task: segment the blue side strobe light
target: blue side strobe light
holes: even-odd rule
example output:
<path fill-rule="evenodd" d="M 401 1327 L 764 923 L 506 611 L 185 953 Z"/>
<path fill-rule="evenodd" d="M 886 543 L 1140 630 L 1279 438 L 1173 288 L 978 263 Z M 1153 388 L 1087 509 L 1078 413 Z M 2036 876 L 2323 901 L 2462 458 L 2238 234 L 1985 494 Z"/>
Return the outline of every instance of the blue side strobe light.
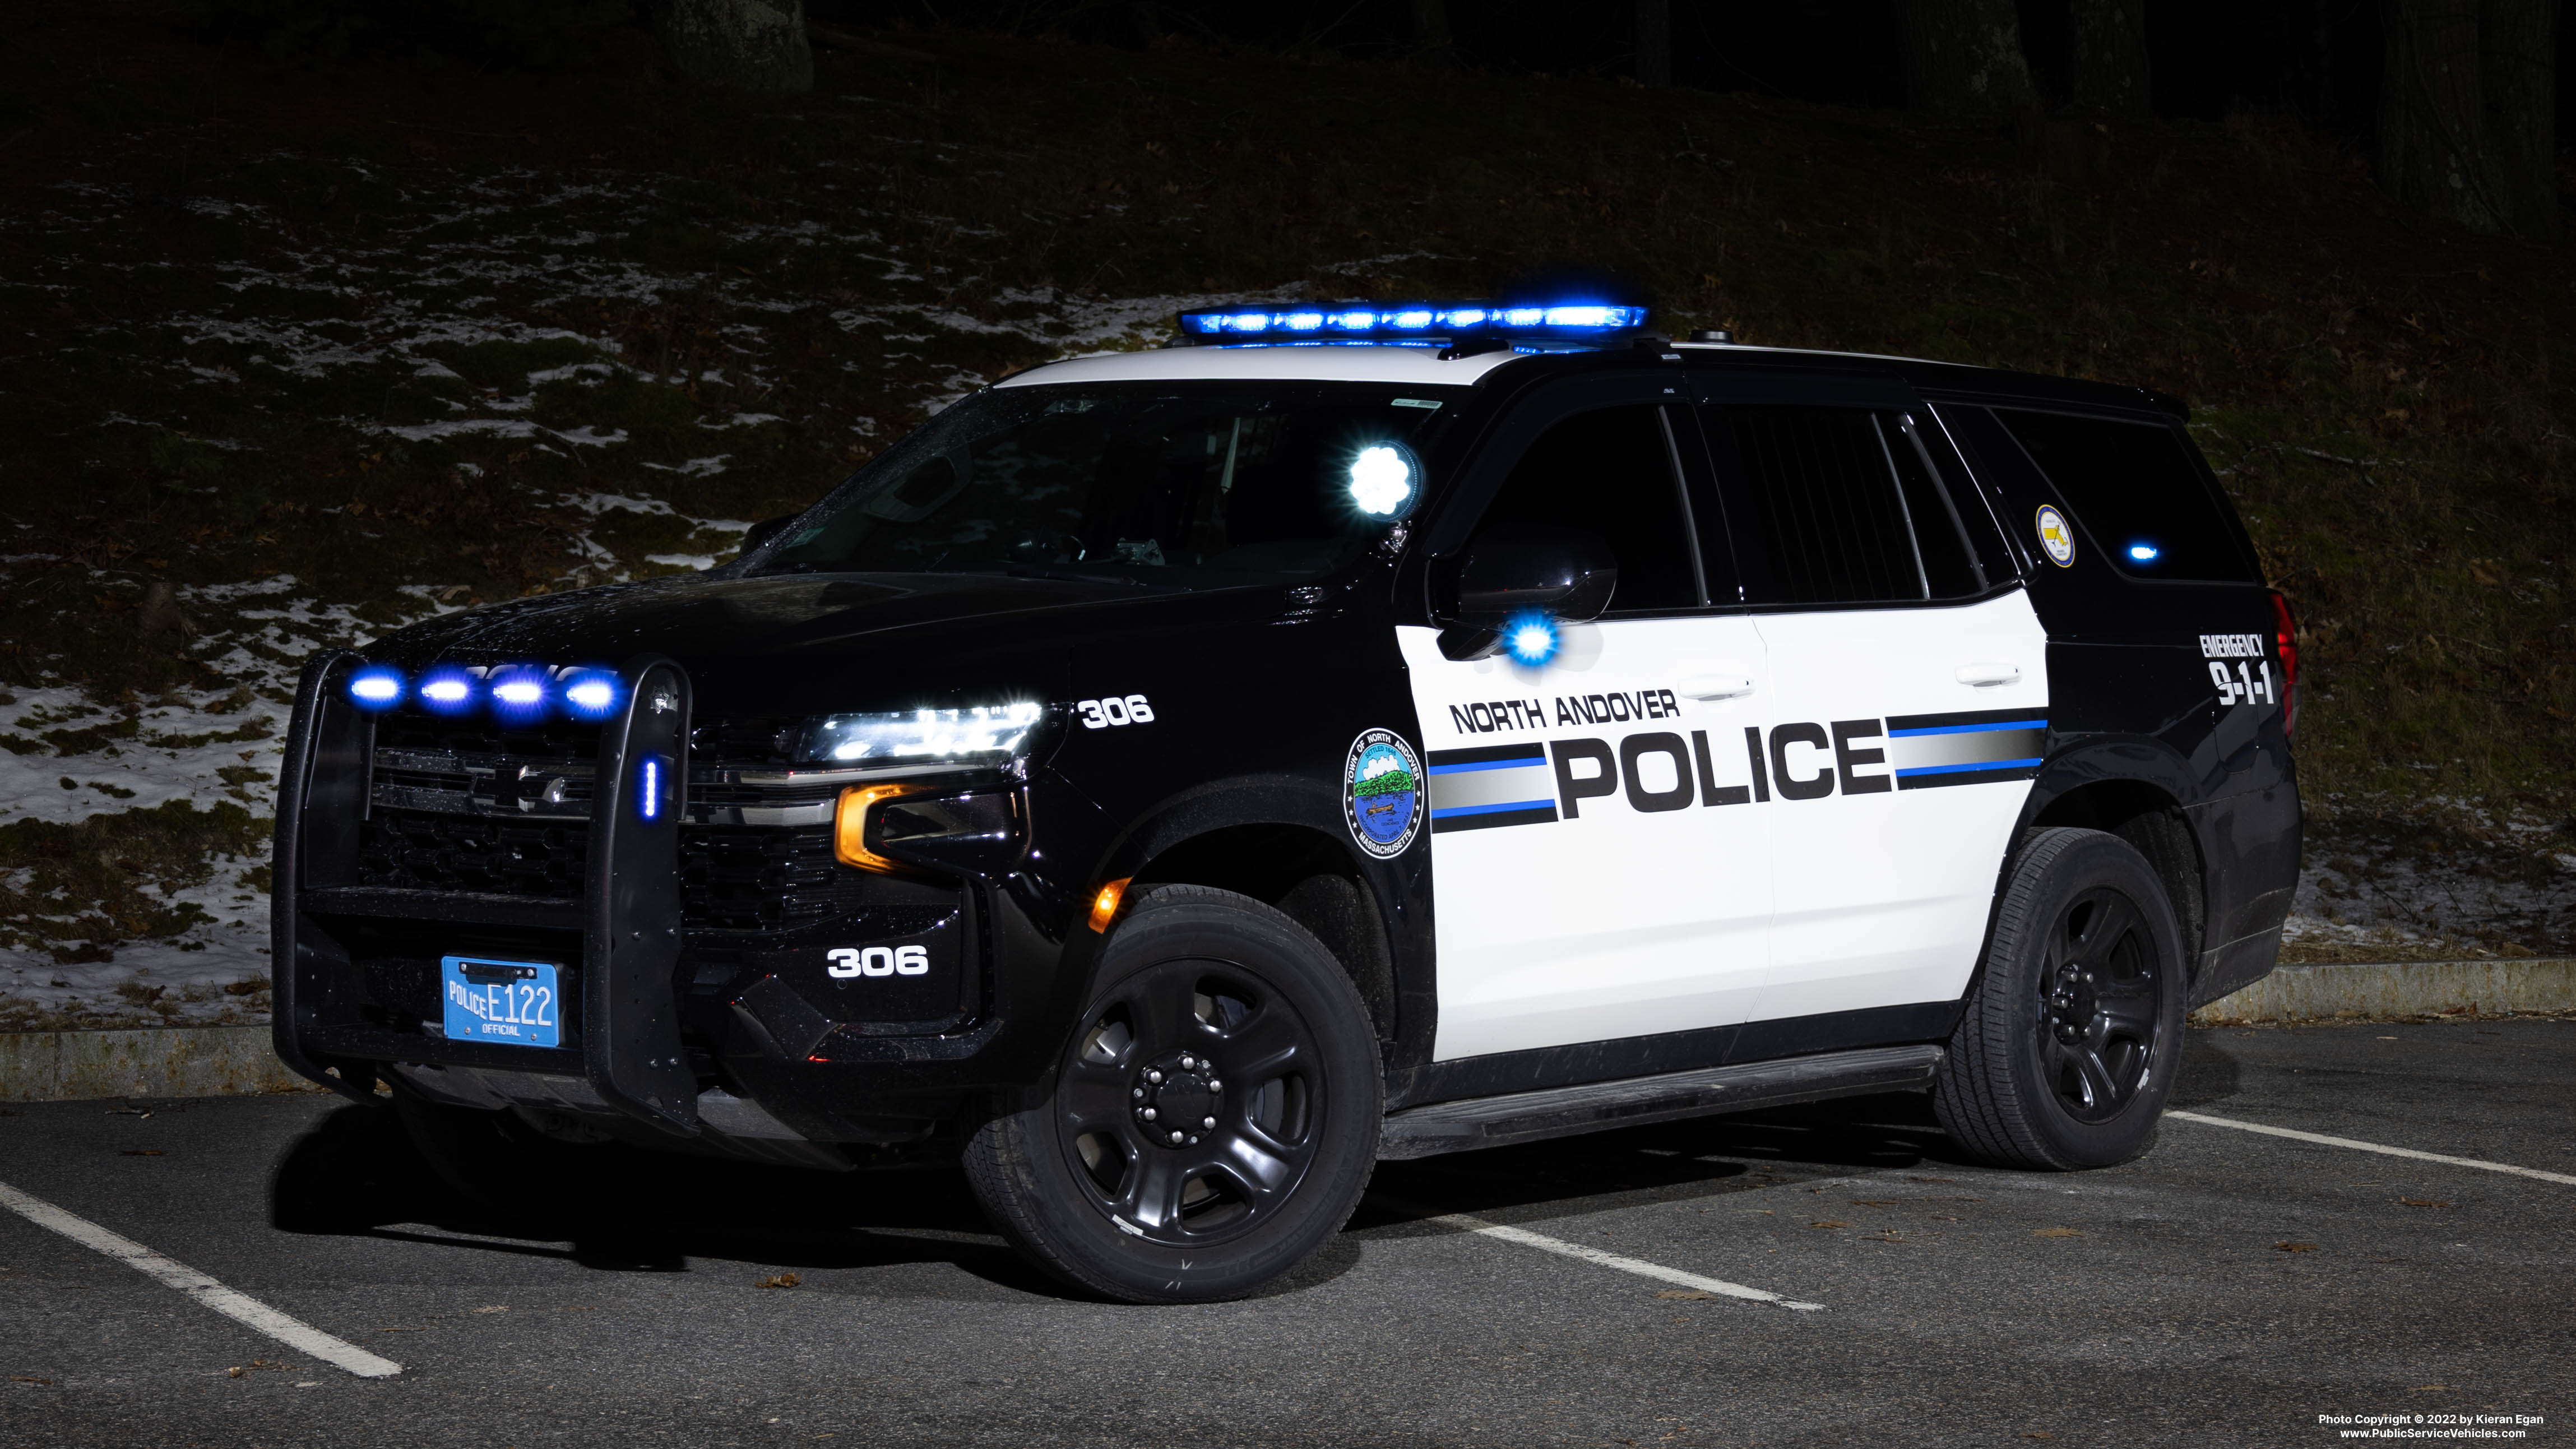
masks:
<path fill-rule="evenodd" d="M 435 668 L 423 675 L 415 692 L 420 705 L 432 713 L 447 716 L 463 715 L 475 707 L 480 682 L 471 672 L 459 666 L 447 665 Z"/>
<path fill-rule="evenodd" d="M 366 665 L 351 674 L 346 687 L 349 700 L 361 709 L 376 711 L 391 709 L 400 703 L 405 691 L 404 678 L 399 671 L 385 665 Z"/>
<path fill-rule="evenodd" d="M 564 712 L 573 719 L 588 722 L 604 721 L 615 714 L 622 699 L 622 683 L 613 672 L 604 669 L 576 668 L 565 672 L 558 683 L 556 694 Z"/>
<path fill-rule="evenodd" d="M 2160 549 L 2154 544 L 2142 541 L 2129 544 L 2126 553 L 2134 561 L 2140 563 L 2152 563 L 2160 557 Z"/>
<path fill-rule="evenodd" d="M 1306 307 L 1193 310 L 1179 315 L 1180 327 L 1186 338 L 1214 340 L 1257 339 L 1267 341 L 1328 337 L 1347 339 L 1429 339 L 1481 333 L 1580 340 L 1643 328 L 1649 311 L 1645 307 L 1586 303 L 1501 307 L 1488 303 L 1407 302 L 1386 306 L 1343 304 L 1328 308 Z"/>
<path fill-rule="evenodd" d="M 640 758 L 636 767 L 636 811 L 639 819 L 648 824 L 658 823 L 669 809 L 670 763 L 663 755 L 647 754 Z"/>
<path fill-rule="evenodd" d="M 1532 609 L 1512 615 L 1502 630 L 1501 641 L 1504 650 L 1515 663 L 1534 667 L 1544 665 L 1556 655 L 1560 646 L 1560 631 L 1556 620 L 1544 611 Z"/>

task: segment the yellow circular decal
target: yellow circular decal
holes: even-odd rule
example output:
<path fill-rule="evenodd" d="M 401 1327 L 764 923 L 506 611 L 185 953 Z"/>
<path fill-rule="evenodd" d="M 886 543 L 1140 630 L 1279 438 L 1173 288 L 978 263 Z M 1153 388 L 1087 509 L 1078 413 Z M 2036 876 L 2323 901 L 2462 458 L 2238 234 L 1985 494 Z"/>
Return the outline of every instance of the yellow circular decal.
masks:
<path fill-rule="evenodd" d="M 2037 510 L 2036 526 L 2042 548 L 2053 563 L 2061 567 L 2071 566 L 2075 555 L 2075 545 L 2071 530 L 2058 510 L 2052 506 L 2042 506 Z"/>

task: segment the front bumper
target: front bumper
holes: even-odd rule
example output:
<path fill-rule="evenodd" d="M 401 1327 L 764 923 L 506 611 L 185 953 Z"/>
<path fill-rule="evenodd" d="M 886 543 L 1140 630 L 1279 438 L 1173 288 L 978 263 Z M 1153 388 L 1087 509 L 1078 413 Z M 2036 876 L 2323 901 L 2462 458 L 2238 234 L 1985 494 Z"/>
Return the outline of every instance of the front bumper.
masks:
<path fill-rule="evenodd" d="M 491 784 L 495 754 L 466 755 L 473 773 L 437 790 L 438 751 L 399 731 L 404 721 L 360 713 L 340 688 L 357 657 L 336 651 L 313 659 L 302 678 L 281 786 L 274 872 L 275 1045 L 289 1067 L 353 1098 L 372 1099 L 379 1077 L 451 1105 L 514 1108 L 540 1123 L 584 1124 L 630 1140 L 813 1166 L 846 1164 L 845 1146 L 916 1141 L 979 1111 L 997 1088 L 1026 1075 L 1001 1006 L 1046 997 L 1069 943 L 1040 922 L 1070 918 L 1070 905 L 1027 877 L 897 882 L 813 858 L 819 827 L 790 812 L 773 825 L 725 791 L 732 772 L 691 765 L 694 706 L 687 673 L 669 660 L 641 657 L 620 668 L 627 706 L 589 737 L 553 741 L 544 783 L 573 778 L 575 801 L 532 782 L 525 807 Z M 563 988 L 561 1047 L 543 1048 L 449 1039 L 440 1024 L 436 962 L 445 953 L 558 962 Z M 842 981 L 825 960 L 884 942 L 918 943 L 943 966 L 935 981 Z M 648 817 L 640 808 L 641 761 L 657 759 L 674 793 Z M 472 845 L 484 852 L 463 868 L 452 857 Z"/>

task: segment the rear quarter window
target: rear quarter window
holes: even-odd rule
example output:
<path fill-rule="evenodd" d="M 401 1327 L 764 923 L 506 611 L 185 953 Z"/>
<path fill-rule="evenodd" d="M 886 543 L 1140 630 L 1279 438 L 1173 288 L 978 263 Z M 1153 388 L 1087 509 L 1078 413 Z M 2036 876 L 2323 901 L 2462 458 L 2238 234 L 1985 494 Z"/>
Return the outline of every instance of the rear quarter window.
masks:
<path fill-rule="evenodd" d="M 2071 511 L 2084 535 L 2124 574 L 2144 579 L 2261 583 L 2260 574 L 2229 514 L 2230 505 L 2215 492 L 2186 441 L 2164 425 L 2060 413 L 1997 408 L 1993 413 L 2030 456 Z"/>

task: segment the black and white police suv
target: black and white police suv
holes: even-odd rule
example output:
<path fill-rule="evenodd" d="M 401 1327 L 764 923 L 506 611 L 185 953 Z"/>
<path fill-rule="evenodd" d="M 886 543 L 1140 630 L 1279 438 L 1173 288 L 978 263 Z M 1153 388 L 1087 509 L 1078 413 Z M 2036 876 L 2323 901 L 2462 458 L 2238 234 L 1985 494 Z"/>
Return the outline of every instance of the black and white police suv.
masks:
<path fill-rule="evenodd" d="M 276 1047 L 306 1076 L 398 1109 L 453 1177 L 643 1145 L 831 1169 L 957 1155 L 994 1220 L 1039 1265 L 1088 1291 L 1139 1302 L 1240 1296 L 1314 1253 L 1351 1214 L 1376 1162 L 1837 1095 L 1925 1089 L 1963 1153 L 2033 1170 L 2100 1167 L 2145 1151 L 2172 1084 L 2185 1012 L 2270 970 L 2299 862 L 2293 623 L 2171 400 L 2148 391 L 1891 358 L 1664 341 L 1628 306 L 1356 305 L 1183 314 L 1180 346 L 1040 366 L 958 402 L 714 573 L 528 599 L 430 620 L 305 670 L 285 778 L 275 868 Z"/>

